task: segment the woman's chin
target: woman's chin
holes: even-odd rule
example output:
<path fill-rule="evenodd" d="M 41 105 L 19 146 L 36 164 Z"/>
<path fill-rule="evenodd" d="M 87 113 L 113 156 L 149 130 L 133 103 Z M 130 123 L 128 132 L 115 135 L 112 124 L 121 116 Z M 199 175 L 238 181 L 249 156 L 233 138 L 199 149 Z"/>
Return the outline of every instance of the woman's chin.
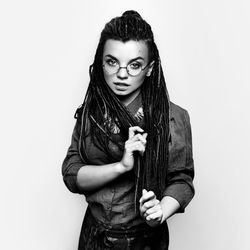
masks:
<path fill-rule="evenodd" d="M 136 98 L 140 91 L 140 89 L 138 89 L 136 90 L 131 92 L 125 91 L 113 91 L 118 98 L 124 105 L 128 105 L 130 103 Z"/>

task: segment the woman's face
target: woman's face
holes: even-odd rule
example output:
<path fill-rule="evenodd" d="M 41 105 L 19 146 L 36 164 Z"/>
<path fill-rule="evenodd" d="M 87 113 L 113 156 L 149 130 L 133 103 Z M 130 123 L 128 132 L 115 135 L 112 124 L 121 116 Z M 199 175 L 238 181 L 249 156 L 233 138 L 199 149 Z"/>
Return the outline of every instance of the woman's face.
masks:
<path fill-rule="evenodd" d="M 106 41 L 104 46 L 103 59 L 103 66 L 105 63 L 108 68 L 117 68 L 118 70 L 116 73 L 108 72 L 104 66 L 103 68 L 104 78 L 108 85 L 111 89 L 125 105 L 129 104 L 138 94 L 146 76 L 150 76 L 153 66 L 153 62 L 149 63 L 149 53 L 147 44 L 143 41 L 137 41 L 131 40 L 124 42 L 110 39 Z M 129 74 L 126 68 L 129 64 L 130 69 L 134 70 L 140 67 L 143 69 L 138 75 L 134 76 Z"/>

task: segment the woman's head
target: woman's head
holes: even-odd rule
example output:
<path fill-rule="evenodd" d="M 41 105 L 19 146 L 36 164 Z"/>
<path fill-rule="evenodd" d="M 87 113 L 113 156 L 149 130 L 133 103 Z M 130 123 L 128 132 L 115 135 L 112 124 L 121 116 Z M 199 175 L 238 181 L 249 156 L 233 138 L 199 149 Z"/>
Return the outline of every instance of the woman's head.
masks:
<path fill-rule="evenodd" d="M 154 42 L 154 37 L 150 26 L 136 11 L 125 11 L 122 16 L 114 18 L 106 24 L 101 34 L 100 40 L 97 49 L 92 69 L 92 75 L 99 84 L 105 85 L 105 81 L 113 92 L 119 97 L 124 96 L 132 91 L 138 90 L 144 82 L 145 78 L 150 76 L 155 64 L 156 68 L 159 64 L 159 57 L 157 48 Z M 124 83 L 129 85 L 133 84 L 133 88 L 128 88 L 128 91 L 116 91 L 119 89 L 115 83 Z M 135 70 L 135 67 L 139 67 L 143 69 L 136 77 L 131 71 Z M 109 70 L 112 64 L 117 63 L 118 71 Z M 115 54 L 115 60 L 111 61 L 111 57 L 108 58 L 107 55 L 111 55 Z M 139 57 L 143 57 L 142 60 L 132 60 Z M 107 87 L 98 85 L 100 88 Z"/>

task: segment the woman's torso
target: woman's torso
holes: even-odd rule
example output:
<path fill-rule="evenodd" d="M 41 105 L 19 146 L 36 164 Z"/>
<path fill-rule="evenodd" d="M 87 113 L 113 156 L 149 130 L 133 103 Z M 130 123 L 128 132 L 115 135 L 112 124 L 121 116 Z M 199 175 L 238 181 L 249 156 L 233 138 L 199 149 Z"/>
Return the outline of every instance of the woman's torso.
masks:
<path fill-rule="evenodd" d="M 134 173 L 131 171 L 117 178 L 99 189 L 86 195 L 86 200 L 89 204 L 89 208 L 93 216 L 102 223 L 110 225 L 121 225 L 132 226 L 144 223 L 135 207 L 135 178 Z M 85 142 L 86 144 L 85 149 L 89 164 L 100 165 L 112 163 L 109 157 L 87 137 Z M 143 126 L 143 115 L 141 97 L 139 94 L 127 107 L 128 110 L 137 121 L 140 126 Z M 112 153 L 115 159 L 121 159 L 124 153 L 119 149 L 117 145 L 110 141 L 109 146 L 110 153 Z M 113 128 L 113 137 L 115 141 L 124 142 L 122 138 L 119 134 L 119 128 L 114 125 Z"/>

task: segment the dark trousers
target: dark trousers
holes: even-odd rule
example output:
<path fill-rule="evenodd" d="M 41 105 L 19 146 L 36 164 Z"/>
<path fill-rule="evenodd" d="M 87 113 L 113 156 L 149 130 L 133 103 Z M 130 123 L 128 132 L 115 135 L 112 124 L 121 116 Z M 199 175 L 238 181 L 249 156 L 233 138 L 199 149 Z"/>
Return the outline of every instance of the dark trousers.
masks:
<path fill-rule="evenodd" d="M 166 223 L 154 228 L 148 226 L 146 223 L 138 226 L 127 228 L 124 227 L 120 228 L 114 228 L 104 225 L 98 221 L 97 222 L 88 209 L 87 209 L 84 220 L 82 226 L 79 242 L 78 250 L 106 250 L 110 249 L 115 250 L 168 250 L 169 240 L 169 235 L 168 228 Z"/>

